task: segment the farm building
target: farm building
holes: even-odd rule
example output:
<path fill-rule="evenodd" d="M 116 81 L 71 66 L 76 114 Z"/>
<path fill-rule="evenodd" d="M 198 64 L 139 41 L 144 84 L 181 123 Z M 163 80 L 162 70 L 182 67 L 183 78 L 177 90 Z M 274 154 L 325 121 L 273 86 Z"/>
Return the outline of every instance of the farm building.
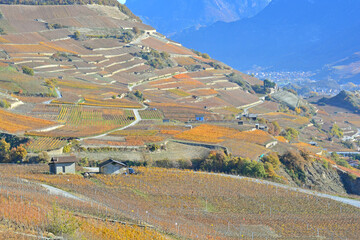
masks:
<path fill-rule="evenodd" d="M 263 125 L 257 124 L 256 123 L 255 128 L 263 131 L 268 131 L 268 129 L 267 125 Z"/>
<path fill-rule="evenodd" d="M 75 174 L 75 167 L 77 160 L 75 156 L 66 156 L 64 157 L 53 157 L 50 162 L 49 165 L 51 175 L 52 174 L 58 174 L 62 173 L 65 174 L 69 173 L 71 174 Z"/>
<path fill-rule="evenodd" d="M 125 164 L 121 162 L 110 159 L 99 164 L 99 172 L 102 174 L 122 174 L 126 172 L 126 164 Z"/>
<path fill-rule="evenodd" d="M 257 114 L 248 114 L 247 117 L 249 119 L 255 121 L 257 120 L 258 116 Z"/>

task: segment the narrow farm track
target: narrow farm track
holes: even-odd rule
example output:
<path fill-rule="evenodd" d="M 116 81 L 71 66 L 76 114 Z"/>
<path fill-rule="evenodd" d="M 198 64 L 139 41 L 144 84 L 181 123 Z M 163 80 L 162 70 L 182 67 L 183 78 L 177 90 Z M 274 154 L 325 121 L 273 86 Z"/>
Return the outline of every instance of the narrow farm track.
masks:
<path fill-rule="evenodd" d="M 58 88 L 55 88 L 55 90 L 58 96 L 56 99 L 61 99 L 62 97 L 62 95 Z M 55 99 L 53 99 L 43 102 L 43 104 L 49 104 Z"/>
<path fill-rule="evenodd" d="M 224 174 L 211 173 L 201 172 L 197 172 L 198 174 L 217 175 L 227 177 L 229 177 L 241 180 L 245 180 L 257 183 L 266 185 L 270 185 L 289 190 L 291 191 L 303 193 L 319 197 L 326 198 L 340 202 L 346 204 L 360 208 L 360 201 L 343 197 L 336 196 L 315 191 L 304 189 L 298 187 L 294 187 L 286 185 L 268 181 L 259 179 L 251 178 L 240 176 Z"/>
<path fill-rule="evenodd" d="M 216 175 L 225 177 L 229 177 L 240 180 L 244 180 L 253 182 L 265 185 L 270 185 L 281 188 L 296 192 L 304 193 L 310 195 L 329 199 L 346 204 L 359 208 L 360 208 L 360 201 L 358 200 L 341 197 L 310 190 L 300 188 L 272 182 L 264 180 L 239 176 L 224 174 L 212 173 L 200 172 L 196 172 L 197 174 Z M 52 194 L 81 201 L 91 201 L 84 198 L 81 198 L 65 191 L 45 184 L 40 185 L 49 190 L 49 194 Z"/>
<path fill-rule="evenodd" d="M 51 185 L 43 184 L 39 184 L 43 187 L 48 190 L 49 194 L 54 195 L 60 196 L 73 199 L 76 200 L 86 202 L 87 200 L 76 196 L 72 194 L 58 188 L 50 186 Z"/>
<path fill-rule="evenodd" d="M 142 119 L 139 113 L 139 111 L 145 110 L 147 107 L 148 106 L 144 106 L 144 108 L 140 109 L 128 109 L 133 111 L 135 116 L 135 121 L 134 121 L 128 125 L 120 128 L 114 129 L 103 134 L 95 136 L 88 137 L 82 138 L 79 140 L 90 139 L 94 139 L 104 137 L 109 134 L 117 131 L 124 130 L 133 126 L 139 123 Z"/>
<path fill-rule="evenodd" d="M 244 106 L 238 107 L 239 108 L 243 108 L 244 111 L 243 114 L 248 114 L 248 110 L 255 107 L 260 105 L 264 103 L 264 101 L 261 97 L 259 100 L 259 101 L 249 104 L 248 104 Z"/>

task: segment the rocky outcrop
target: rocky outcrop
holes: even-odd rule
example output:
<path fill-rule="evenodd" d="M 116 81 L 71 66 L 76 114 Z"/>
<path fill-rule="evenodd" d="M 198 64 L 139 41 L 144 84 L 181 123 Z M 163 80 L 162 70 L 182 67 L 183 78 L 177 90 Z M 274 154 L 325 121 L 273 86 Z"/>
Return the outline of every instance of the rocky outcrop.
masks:
<path fill-rule="evenodd" d="M 336 170 L 331 167 L 327 168 L 321 163 L 317 162 L 313 162 L 310 166 L 305 166 L 305 170 L 306 178 L 305 185 L 310 188 L 314 190 L 318 190 L 318 191 L 335 193 L 346 194 L 345 186 L 341 178 Z"/>
<path fill-rule="evenodd" d="M 347 185 L 337 171 L 331 167 L 327 168 L 320 162 L 316 162 L 306 165 L 304 169 L 305 175 L 305 182 L 299 184 L 299 181 L 294 181 L 290 175 L 289 175 L 285 169 L 281 169 L 277 172 L 286 179 L 287 183 L 292 186 L 297 186 L 314 190 L 323 192 L 339 194 L 344 194 L 349 193 L 346 188 L 346 184 Z"/>
<path fill-rule="evenodd" d="M 344 183 L 345 188 L 348 194 L 360 195 L 360 178 L 357 178 L 355 179 L 347 174 L 340 171 L 339 170 L 339 174 L 343 183 Z"/>

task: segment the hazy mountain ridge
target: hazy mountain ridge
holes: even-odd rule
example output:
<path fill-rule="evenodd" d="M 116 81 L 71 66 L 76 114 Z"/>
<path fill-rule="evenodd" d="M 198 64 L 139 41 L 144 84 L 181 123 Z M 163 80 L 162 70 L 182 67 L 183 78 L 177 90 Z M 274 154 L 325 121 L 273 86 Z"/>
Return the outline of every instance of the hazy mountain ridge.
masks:
<path fill-rule="evenodd" d="M 157 28 L 159 32 L 166 34 L 172 34 L 190 27 L 198 27 L 202 25 L 208 25 L 218 21 L 230 22 L 253 16 L 263 9 L 272 0 L 238 0 L 234 1 L 226 0 L 212 0 L 190 1 L 183 1 L 177 0 L 173 1 L 155 0 L 146 1 L 134 0 L 128 0 L 126 4 L 135 14 L 139 16 L 147 23 Z"/>
<path fill-rule="evenodd" d="M 304 70 L 308 69 L 315 70 L 321 69 L 325 65 L 334 62 L 351 55 L 359 50 L 358 43 L 360 36 L 358 31 L 360 24 L 357 13 L 360 9 L 360 2 L 352 0 L 340 1 L 341 0 L 329 1 L 318 0 L 314 1 L 300 0 L 291 1 L 283 0 L 274 0 L 267 7 L 253 18 L 245 19 L 230 23 L 216 23 L 211 26 L 202 28 L 197 31 L 193 29 L 174 36 L 174 39 L 181 42 L 188 47 L 196 48 L 202 51 L 208 51 L 210 55 L 225 62 L 234 67 L 244 70 L 256 65 L 267 67 L 275 66 L 275 69 Z"/>

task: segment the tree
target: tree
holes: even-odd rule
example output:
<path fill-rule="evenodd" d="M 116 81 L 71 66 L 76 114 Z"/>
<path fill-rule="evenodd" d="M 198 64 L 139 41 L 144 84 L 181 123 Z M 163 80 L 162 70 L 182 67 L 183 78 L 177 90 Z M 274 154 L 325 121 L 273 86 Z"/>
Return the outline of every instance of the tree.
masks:
<path fill-rule="evenodd" d="M 10 143 L 7 143 L 5 139 L 1 139 L 0 142 L 0 161 L 3 162 L 8 162 L 10 159 L 9 152 L 10 154 Z"/>
<path fill-rule="evenodd" d="M 10 153 L 10 157 L 12 162 L 23 162 L 25 159 L 27 155 L 27 152 L 25 148 L 21 145 L 21 146 L 16 147 L 18 148 L 13 148 Z"/>
<path fill-rule="evenodd" d="M 33 76 L 34 74 L 34 70 L 31 68 L 27 66 L 22 66 L 22 69 L 23 73 L 28 75 Z"/>
<path fill-rule="evenodd" d="M 289 141 L 298 137 L 299 133 L 296 129 L 290 127 L 286 129 L 284 134 L 283 134 L 285 138 Z"/>
<path fill-rule="evenodd" d="M 336 123 L 334 123 L 330 130 L 330 132 L 331 136 L 341 138 L 343 137 L 343 132 Z"/>
<path fill-rule="evenodd" d="M 268 177 L 271 178 L 273 178 L 277 176 L 277 175 L 272 164 L 270 162 L 266 162 L 265 164 L 264 162 L 264 167 Z"/>
<path fill-rule="evenodd" d="M 286 166 L 287 173 L 298 183 L 305 182 L 306 178 L 305 172 L 304 172 L 307 162 L 298 151 L 290 150 L 283 155 L 282 155 L 280 159 L 282 163 Z"/>
<path fill-rule="evenodd" d="M 264 88 L 267 89 L 271 88 L 275 88 L 276 84 L 273 82 L 267 79 L 265 79 L 263 85 L 264 83 Z"/>
<path fill-rule="evenodd" d="M 79 31 L 75 31 L 74 34 L 74 38 L 75 40 L 79 40 L 80 38 L 80 32 Z"/>
<path fill-rule="evenodd" d="M 133 37 L 131 33 L 127 31 L 123 33 L 119 38 L 122 42 L 126 43 L 130 43 L 132 41 Z"/>
<path fill-rule="evenodd" d="M 140 101 L 143 101 L 143 94 L 138 90 L 136 90 L 134 94 Z"/>
<path fill-rule="evenodd" d="M 276 121 L 272 122 L 272 123 L 274 127 L 274 135 L 279 135 L 281 131 L 281 128 L 278 122 Z"/>
<path fill-rule="evenodd" d="M 270 154 L 262 158 L 262 160 L 264 163 L 268 163 L 272 164 L 273 167 L 277 170 L 279 167 L 281 163 L 279 159 L 278 154 L 274 152 L 271 152 Z"/>
<path fill-rule="evenodd" d="M 201 56 L 206 59 L 210 59 L 210 58 L 209 54 L 205 53 L 204 52 Z"/>

